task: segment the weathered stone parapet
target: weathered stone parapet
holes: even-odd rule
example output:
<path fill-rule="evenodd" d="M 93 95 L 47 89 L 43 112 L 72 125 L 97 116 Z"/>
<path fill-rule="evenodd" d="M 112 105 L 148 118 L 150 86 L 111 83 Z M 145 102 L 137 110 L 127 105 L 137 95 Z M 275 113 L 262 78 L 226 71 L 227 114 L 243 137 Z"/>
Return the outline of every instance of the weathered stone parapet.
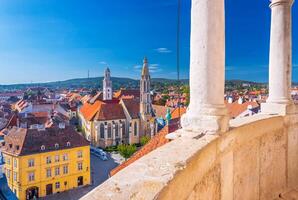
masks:
<path fill-rule="evenodd" d="M 289 118 L 280 116 L 256 115 L 231 122 L 231 130 L 221 135 L 204 132 L 197 133 L 191 132 L 183 133 L 180 129 L 176 139 L 150 153 L 121 171 L 81 199 L 95 200 L 118 199 L 140 199 L 144 200 L 159 199 L 179 200 L 185 199 L 232 200 L 259 199 L 264 200 L 277 198 L 282 191 L 298 186 L 298 132 L 297 115 Z"/>

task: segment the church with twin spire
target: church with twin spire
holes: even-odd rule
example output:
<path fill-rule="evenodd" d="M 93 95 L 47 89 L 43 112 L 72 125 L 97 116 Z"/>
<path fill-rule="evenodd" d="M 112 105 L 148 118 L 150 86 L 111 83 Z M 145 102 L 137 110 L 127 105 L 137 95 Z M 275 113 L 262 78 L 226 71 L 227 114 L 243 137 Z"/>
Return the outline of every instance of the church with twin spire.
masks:
<path fill-rule="evenodd" d="M 149 70 L 148 58 L 144 58 L 140 81 L 140 90 L 130 89 L 121 89 L 118 91 L 113 91 L 111 76 L 111 72 L 109 68 L 105 68 L 104 75 L 102 86 L 103 86 L 102 91 L 98 93 L 88 101 L 83 104 L 79 111 L 79 117 L 81 126 L 85 137 L 90 141 L 93 146 L 104 148 L 121 144 L 135 144 L 140 143 L 140 139 L 144 136 L 152 137 L 157 133 L 157 128 L 155 114 L 152 108 L 152 100 L 150 87 L 151 81 Z"/>

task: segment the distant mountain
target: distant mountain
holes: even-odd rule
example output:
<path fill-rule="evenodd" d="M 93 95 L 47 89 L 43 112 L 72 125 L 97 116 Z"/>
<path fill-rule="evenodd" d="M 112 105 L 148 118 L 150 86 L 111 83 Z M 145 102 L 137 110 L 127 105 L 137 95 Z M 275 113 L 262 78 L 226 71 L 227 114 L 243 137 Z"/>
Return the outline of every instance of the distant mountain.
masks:
<path fill-rule="evenodd" d="M 103 77 L 95 77 L 93 78 L 80 78 L 61 81 L 43 83 L 23 84 L 0 85 L 0 91 L 9 90 L 20 90 L 25 89 L 29 87 L 46 87 L 52 89 L 66 89 L 89 88 L 102 88 Z M 239 89 L 245 87 L 249 87 L 251 86 L 259 88 L 260 87 L 266 87 L 268 83 L 259 83 L 251 81 L 239 80 L 226 80 L 226 89 Z M 116 90 L 123 88 L 139 88 L 139 80 L 128 78 L 116 77 L 112 77 L 113 87 Z M 158 78 L 152 78 L 152 89 L 158 90 L 162 90 L 168 86 L 177 85 L 178 81 L 174 79 Z M 180 84 L 189 84 L 189 80 L 187 79 L 180 80 Z"/>
<path fill-rule="evenodd" d="M 102 88 L 102 85 L 103 77 L 96 77 L 92 78 L 80 78 L 61 81 L 42 83 L 23 84 L 1 85 L 0 86 L 0 91 L 7 90 L 19 90 L 24 89 L 30 87 L 46 87 L 52 89 L 65 88 L 69 89 L 86 88 Z M 139 86 L 139 80 L 132 79 L 130 78 L 112 77 L 113 87 L 114 89 L 125 88 L 138 88 Z M 161 78 L 153 78 L 152 81 L 152 85 L 154 89 L 155 87 L 159 88 L 160 86 L 178 84 L 177 80 Z M 181 84 L 188 84 L 188 80 L 186 79 L 182 79 L 184 80 L 180 80 Z"/>

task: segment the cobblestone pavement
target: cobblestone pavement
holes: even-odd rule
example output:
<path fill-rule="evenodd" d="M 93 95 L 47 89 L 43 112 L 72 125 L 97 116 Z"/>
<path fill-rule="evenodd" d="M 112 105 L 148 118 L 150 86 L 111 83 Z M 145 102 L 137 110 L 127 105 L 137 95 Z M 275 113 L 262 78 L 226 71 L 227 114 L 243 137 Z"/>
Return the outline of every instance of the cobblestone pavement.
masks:
<path fill-rule="evenodd" d="M 102 183 L 106 180 L 108 179 L 108 175 L 110 171 L 111 170 L 117 166 L 118 166 L 120 162 L 122 162 L 121 156 L 120 156 L 116 154 L 108 154 L 108 161 L 103 161 L 99 159 L 99 158 L 92 155 L 91 156 L 91 171 L 92 185 L 74 189 L 72 190 L 61 193 L 59 193 L 42 198 L 44 200 L 75 200 L 79 199 L 83 196 Z"/>

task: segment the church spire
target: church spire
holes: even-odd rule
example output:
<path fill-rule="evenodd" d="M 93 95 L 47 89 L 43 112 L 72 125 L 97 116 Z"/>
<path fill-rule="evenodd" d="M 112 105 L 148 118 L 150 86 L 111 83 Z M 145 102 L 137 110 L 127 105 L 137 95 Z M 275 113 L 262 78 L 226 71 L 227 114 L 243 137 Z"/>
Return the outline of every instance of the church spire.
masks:
<path fill-rule="evenodd" d="M 142 76 L 149 76 L 149 72 L 148 61 L 147 57 L 144 57 L 143 64 L 142 72 Z"/>

